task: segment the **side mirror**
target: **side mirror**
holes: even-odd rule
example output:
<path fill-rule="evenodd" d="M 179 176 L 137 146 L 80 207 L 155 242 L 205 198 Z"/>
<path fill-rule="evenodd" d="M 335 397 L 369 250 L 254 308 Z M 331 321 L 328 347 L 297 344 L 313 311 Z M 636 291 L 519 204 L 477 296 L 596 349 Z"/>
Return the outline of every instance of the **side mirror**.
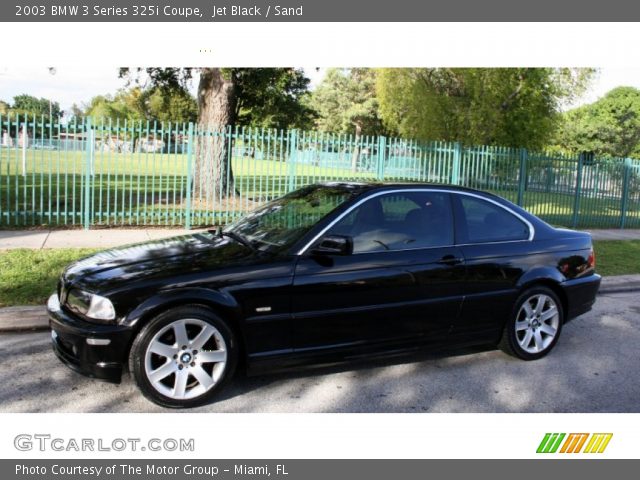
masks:
<path fill-rule="evenodd" d="M 352 237 L 343 235 L 329 235 L 322 238 L 320 243 L 310 252 L 315 255 L 349 255 L 353 253 L 353 242 Z"/>

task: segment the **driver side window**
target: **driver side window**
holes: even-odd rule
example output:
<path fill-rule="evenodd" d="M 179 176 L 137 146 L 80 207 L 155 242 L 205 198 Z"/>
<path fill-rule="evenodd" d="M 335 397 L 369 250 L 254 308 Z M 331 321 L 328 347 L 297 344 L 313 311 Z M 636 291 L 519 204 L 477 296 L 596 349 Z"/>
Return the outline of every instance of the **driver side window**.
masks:
<path fill-rule="evenodd" d="M 453 222 L 449 195 L 445 192 L 404 192 L 390 193 L 369 199 L 352 211 L 332 227 L 327 233 L 331 235 L 347 235 L 353 238 L 354 253 L 376 252 L 435 247 L 440 246 L 449 246 L 453 244 Z"/>

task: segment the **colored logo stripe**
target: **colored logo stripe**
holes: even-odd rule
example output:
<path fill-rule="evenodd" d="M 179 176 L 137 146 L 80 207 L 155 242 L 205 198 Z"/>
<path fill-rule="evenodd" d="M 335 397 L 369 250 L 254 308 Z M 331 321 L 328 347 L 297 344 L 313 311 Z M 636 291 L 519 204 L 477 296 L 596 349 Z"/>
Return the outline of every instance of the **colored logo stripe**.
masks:
<path fill-rule="evenodd" d="M 609 442 L 613 434 L 611 433 L 594 433 L 588 443 L 583 453 L 603 453 Z"/>
<path fill-rule="evenodd" d="M 556 453 L 603 453 L 608 445 L 613 435 L 612 433 L 570 433 L 568 436 L 564 433 L 546 433 L 543 438 L 536 451 L 538 453 Z M 561 443 L 563 445 L 558 452 Z M 564 443 L 561 442 L 567 437 Z M 582 449 L 586 442 L 586 447 Z"/>
<path fill-rule="evenodd" d="M 537 450 L 537 453 L 555 453 L 566 434 L 564 433 L 547 433 L 544 437 Z"/>
<path fill-rule="evenodd" d="M 586 433 L 571 433 L 561 448 L 560 453 L 579 453 L 590 434 Z"/>

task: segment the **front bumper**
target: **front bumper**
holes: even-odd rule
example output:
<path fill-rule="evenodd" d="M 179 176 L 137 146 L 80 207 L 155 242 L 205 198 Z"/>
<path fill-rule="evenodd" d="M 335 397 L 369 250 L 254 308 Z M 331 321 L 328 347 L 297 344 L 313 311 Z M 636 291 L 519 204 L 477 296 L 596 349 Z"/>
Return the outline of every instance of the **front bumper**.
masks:
<path fill-rule="evenodd" d="M 47 303 L 53 350 L 59 359 L 70 368 L 84 375 L 116 383 L 120 382 L 123 368 L 127 361 L 129 347 L 131 343 L 133 332 L 131 328 L 119 325 L 102 325 L 89 323 L 64 309 L 60 304 L 57 293 L 49 298 Z"/>
<path fill-rule="evenodd" d="M 594 274 L 583 277 L 581 277 L 565 281 L 561 285 L 564 290 L 568 305 L 567 313 L 565 321 L 568 321 L 591 310 L 595 302 L 601 281 L 601 276 L 597 274 Z"/>

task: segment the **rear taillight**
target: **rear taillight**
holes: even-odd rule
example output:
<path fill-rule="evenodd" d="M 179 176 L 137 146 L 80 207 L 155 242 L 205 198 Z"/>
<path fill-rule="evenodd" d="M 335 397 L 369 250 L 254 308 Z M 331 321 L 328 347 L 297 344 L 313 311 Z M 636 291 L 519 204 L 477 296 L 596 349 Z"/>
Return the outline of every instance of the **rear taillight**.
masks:
<path fill-rule="evenodd" d="M 588 258 L 587 261 L 589 268 L 595 268 L 596 262 L 595 252 L 593 248 L 591 250 Z"/>

